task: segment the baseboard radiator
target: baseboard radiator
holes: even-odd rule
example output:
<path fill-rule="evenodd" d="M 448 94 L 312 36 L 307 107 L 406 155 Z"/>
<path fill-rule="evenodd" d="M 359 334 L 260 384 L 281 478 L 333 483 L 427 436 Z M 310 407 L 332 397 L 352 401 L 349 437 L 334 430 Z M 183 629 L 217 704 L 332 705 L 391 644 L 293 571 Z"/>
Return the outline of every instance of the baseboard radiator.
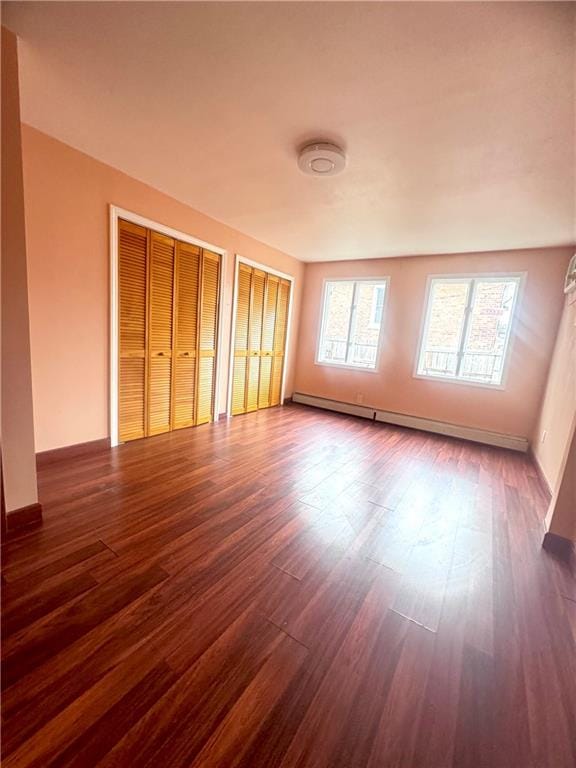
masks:
<path fill-rule="evenodd" d="M 342 402 L 313 396 L 300 393 L 293 393 L 292 400 L 294 402 L 312 406 L 345 414 L 352 415 L 372 420 L 375 418 L 375 409 L 369 407 Z"/>
<path fill-rule="evenodd" d="M 405 414 L 386 411 L 367 406 L 353 404 L 314 396 L 301 393 L 294 393 L 292 398 L 293 402 L 299 403 L 340 413 L 357 416 L 371 420 L 462 439 L 483 444 L 506 448 L 522 452 L 527 452 L 529 446 L 528 439 L 522 437 L 462 426 Z"/>

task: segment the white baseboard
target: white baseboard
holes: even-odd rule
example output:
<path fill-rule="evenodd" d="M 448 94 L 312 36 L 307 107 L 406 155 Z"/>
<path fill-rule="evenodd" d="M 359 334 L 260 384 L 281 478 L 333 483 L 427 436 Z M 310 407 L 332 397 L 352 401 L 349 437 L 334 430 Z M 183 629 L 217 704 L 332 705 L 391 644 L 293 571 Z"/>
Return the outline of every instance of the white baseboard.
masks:
<path fill-rule="evenodd" d="M 375 420 L 396 425 L 417 429 L 476 442 L 523 452 L 527 452 L 529 444 L 527 438 L 504 434 L 437 421 L 408 415 L 376 410 L 375 415 Z"/>
<path fill-rule="evenodd" d="M 374 408 L 337 401 L 313 396 L 300 393 L 293 393 L 292 400 L 294 402 L 312 406 L 333 411 L 340 413 L 357 416 L 373 420 L 375 412 Z"/>
<path fill-rule="evenodd" d="M 410 415 L 385 411 L 365 406 L 356 405 L 294 392 L 292 400 L 295 402 L 338 412 L 370 419 L 377 421 L 453 437 L 470 441 L 523 452 L 527 452 L 529 445 L 527 438 L 457 425 Z"/>

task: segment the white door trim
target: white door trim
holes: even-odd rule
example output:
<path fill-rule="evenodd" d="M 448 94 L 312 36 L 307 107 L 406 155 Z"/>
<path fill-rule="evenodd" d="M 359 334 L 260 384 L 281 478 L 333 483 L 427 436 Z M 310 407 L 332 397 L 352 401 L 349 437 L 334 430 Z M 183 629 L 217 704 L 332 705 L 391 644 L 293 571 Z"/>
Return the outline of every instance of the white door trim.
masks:
<path fill-rule="evenodd" d="M 109 406 L 109 422 L 111 446 L 119 445 L 118 402 L 118 370 L 119 334 L 118 313 L 119 309 L 118 282 L 118 220 L 123 219 L 185 242 L 204 248 L 220 255 L 219 304 L 214 406 L 213 413 L 213 421 L 217 420 L 220 407 L 220 391 L 224 298 L 224 293 L 227 253 L 225 249 L 214 245 L 115 205 L 109 204 L 110 282 L 110 345 Z"/>
<path fill-rule="evenodd" d="M 284 362 L 281 387 L 280 404 L 284 401 L 286 375 L 291 338 L 293 297 L 295 278 L 291 275 L 272 268 L 268 266 L 236 254 L 235 258 L 232 303 L 232 323 L 230 336 L 229 369 L 226 413 L 228 417 L 232 417 L 232 393 L 236 322 L 236 315 L 238 287 L 239 264 L 242 263 L 248 266 L 256 268 L 279 277 L 290 282 L 290 291 L 287 320 L 287 327 L 284 356 Z"/>

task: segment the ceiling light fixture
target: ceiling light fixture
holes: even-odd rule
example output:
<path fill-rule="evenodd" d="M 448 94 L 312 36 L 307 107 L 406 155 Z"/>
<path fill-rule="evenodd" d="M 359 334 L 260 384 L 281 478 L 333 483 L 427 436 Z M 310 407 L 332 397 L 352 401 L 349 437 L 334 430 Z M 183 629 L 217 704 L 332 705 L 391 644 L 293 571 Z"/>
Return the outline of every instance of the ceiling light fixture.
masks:
<path fill-rule="evenodd" d="M 336 145 L 329 143 L 315 142 L 304 147 L 300 152 L 298 159 L 298 166 L 302 172 L 312 176 L 333 176 L 341 172 L 344 168 L 346 164 L 346 156 L 343 150 Z"/>

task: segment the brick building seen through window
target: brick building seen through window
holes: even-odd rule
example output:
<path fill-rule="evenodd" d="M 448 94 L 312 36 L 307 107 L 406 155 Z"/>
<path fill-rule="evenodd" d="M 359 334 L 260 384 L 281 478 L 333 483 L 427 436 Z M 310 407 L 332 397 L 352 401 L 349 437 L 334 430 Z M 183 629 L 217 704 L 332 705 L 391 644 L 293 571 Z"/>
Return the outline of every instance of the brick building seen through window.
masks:
<path fill-rule="evenodd" d="M 499 278 L 436 278 L 431 281 L 428 299 L 426 323 L 421 344 L 418 368 L 419 375 L 457 379 L 495 385 L 501 385 L 515 302 L 520 278 L 512 276 Z"/>
<path fill-rule="evenodd" d="M 322 323 L 318 354 L 318 362 L 364 368 L 375 368 L 381 327 L 386 287 L 386 281 L 343 280 L 326 282 Z"/>

